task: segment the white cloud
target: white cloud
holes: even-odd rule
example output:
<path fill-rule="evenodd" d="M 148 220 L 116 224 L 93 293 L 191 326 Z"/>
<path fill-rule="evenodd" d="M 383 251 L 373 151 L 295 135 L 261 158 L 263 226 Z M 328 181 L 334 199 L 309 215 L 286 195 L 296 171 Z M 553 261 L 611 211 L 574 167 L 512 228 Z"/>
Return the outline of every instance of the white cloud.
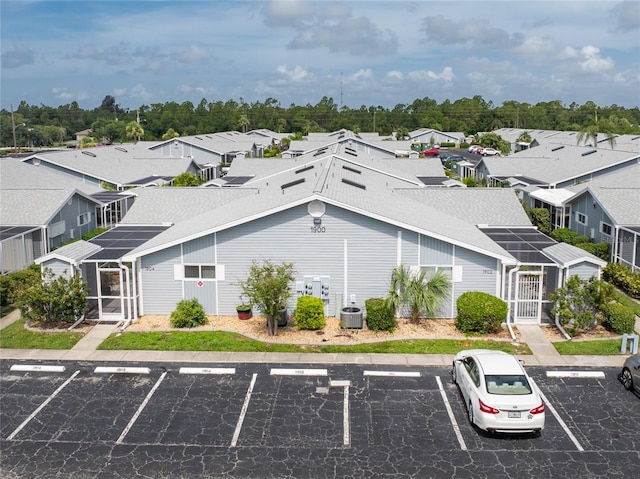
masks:
<path fill-rule="evenodd" d="M 177 54 L 177 58 L 179 62 L 184 63 L 196 63 L 206 59 L 209 57 L 209 52 L 205 49 L 199 47 L 195 45 L 191 45 L 188 49 L 182 51 Z"/>
<path fill-rule="evenodd" d="M 401 80 L 405 77 L 404 76 L 402 72 L 396 70 L 392 70 L 392 71 L 387 72 L 386 76 L 390 79 Z"/>
<path fill-rule="evenodd" d="M 69 92 L 67 88 L 54 87 L 51 91 L 54 97 L 64 102 L 78 101 L 82 101 L 87 100 L 91 97 L 88 93 L 83 91 L 77 92 Z"/>
<path fill-rule="evenodd" d="M 586 71 L 597 73 L 609 70 L 615 65 L 613 61 L 610 57 L 602 58 L 599 54 L 601 49 L 591 46 L 586 46 L 580 51 L 585 60 L 580 63 L 581 68 Z"/>
<path fill-rule="evenodd" d="M 314 80 L 314 75 L 301 66 L 297 65 L 292 69 L 288 71 L 286 63 L 277 67 L 276 71 L 282 75 L 288 80 L 295 83 L 308 82 Z"/>
<path fill-rule="evenodd" d="M 439 81 L 443 83 L 448 84 L 452 82 L 455 76 L 451 67 L 444 67 L 440 73 L 434 72 L 430 70 L 424 70 L 410 71 L 407 75 L 410 80 L 417 81 Z"/>

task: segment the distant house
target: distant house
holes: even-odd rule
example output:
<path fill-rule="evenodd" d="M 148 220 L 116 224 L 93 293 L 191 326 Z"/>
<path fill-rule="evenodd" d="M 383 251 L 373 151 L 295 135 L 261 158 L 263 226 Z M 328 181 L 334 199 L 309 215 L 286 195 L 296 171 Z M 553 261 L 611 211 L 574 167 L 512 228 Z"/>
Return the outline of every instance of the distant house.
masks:
<path fill-rule="evenodd" d="M 342 306 L 353 304 L 363 307 L 367 298 L 387 296 L 391 271 L 399 265 L 426 272 L 443 271 L 451 278 L 451 289 L 436 316 L 448 318 L 456 316 L 456 299 L 466 291 L 483 291 L 508 301 L 510 319 L 516 323 L 538 323 L 549 320 L 549 294 L 570 275 L 597 276 L 605 262 L 571 245 L 560 245 L 533 228 L 512 189 L 433 188 L 419 178 L 430 174 L 430 162 L 419 160 L 378 159 L 369 155 L 344 151 L 311 153 L 295 159 L 252 160 L 276 165 L 252 175 L 237 176 L 236 186 L 174 189 L 148 188 L 138 190 L 138 198 L 119 226 L 88 242 L 101 248 L 67 246 L 37 260 L 44 266 L 64 267 L 71 263 L 89 281 L 91 309 L 88 317 L 117 321 L 133 321 L 145 314 L 169 315 L 181 299 L 196 298 L 210 315 L 234 315 L 240 292 L 238 282 L 246 277 L 252 261 L 292 262 L 296 271 L 291 287 L 294 297 L 287 307 L 293 310 L 297 297 L 311 292 L 322 298 L 326 315 L 338 315 Z M 240 160 L 230 171 L 244 172 Z M 322 283 L 323 288 L 307 287 Z"/>
<path fill-rule="evenodd" d="M 92 131 L 91 129 L 86 129 L 75 133 L 75 138 L 78 143 L 83 139 L 86 137 L 91 135 Z"/>

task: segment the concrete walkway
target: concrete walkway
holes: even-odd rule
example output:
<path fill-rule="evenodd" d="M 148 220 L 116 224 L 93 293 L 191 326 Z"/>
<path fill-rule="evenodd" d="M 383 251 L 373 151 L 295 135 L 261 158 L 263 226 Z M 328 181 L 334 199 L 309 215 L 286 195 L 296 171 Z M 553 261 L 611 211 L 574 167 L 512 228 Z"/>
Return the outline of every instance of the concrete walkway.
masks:
<path fill-rule="evenodd" d="M 114 323 L 100 323 L 95 326 L 70 350 L 34 350 L 0 349 L 0 360 L 56 360 L 118 362 L 126 363 L 135 362 L 177 362 L 200 363 L 285 363 L 320 364 L 354 364 L 373 365 L 378 364 L 412 366 L 450 366 L 455 355 L 409 354 L 307 353 L 272 353 L 226 352 L 160 351 L 121 351 L 97 350 L 98 346 L 111 334 L 119 330 Z M 612 356 L 574 356 L 560 355 L 539 327 L 535 325 L 517 325 L 524 343 L 528 345 L 533 354 L 518 356 L 528 365 L 554 366 L 609 367 L 621 367 L 628 354 Z M 0 329 L 20 319 L 19 311 L 15 311 L 0 320 Z"/>

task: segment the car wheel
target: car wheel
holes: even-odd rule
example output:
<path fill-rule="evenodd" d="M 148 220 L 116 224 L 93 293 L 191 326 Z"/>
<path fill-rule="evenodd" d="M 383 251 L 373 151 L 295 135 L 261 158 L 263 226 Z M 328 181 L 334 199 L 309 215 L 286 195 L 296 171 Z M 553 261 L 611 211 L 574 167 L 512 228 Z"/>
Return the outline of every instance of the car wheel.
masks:
<path fill-rule="evenodd" d="M 633 380 L 632 375 L 629 369 L 625 367 L 622 371 L 621 376 L 621 380 L 624 387 L 628 390 L 632 390 L 633 388 Z"/>
<path fill-rule="evenodd" d="M 468 417 L 469 421 L 472 426 L 474 425 L 474 415 L 471 400 L 468 405 Z"/>
<path fill-rule="evenodd" d="M 454 363 L 452 370 L 452 377 L 453 383 L 457 384 L 457 374 L 455 365 Z"/>

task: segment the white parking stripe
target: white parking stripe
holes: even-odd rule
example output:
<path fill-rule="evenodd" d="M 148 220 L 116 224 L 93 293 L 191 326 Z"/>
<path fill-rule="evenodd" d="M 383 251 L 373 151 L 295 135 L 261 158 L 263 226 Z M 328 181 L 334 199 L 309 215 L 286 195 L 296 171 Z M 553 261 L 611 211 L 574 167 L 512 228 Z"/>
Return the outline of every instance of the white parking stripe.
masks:
<path fill-rule="evenodd" d="M 461 449 L 461 450 L 466 451 L 467 447 L 465 442 L 463 438 L 459 427 L 454 415 L 441 381 L 439 376 L 436 376 L 435 378 L 448 414 Z"/>
<path fill-rule="evenodd" d="M 150 374 L 150 368 L 146 367 L 112 367 L 108 366 L 106 367 L 97 367 L 94 369 L 94 373 L 119 374 L 117 373 L 126 374 Z"/>
<path fill-rule="evenodd" d="M 179 368 L 179 374 L 208 374 L 213 375 L 236 374 L 236 368 L 202 368 L 184 367 Z"/>
<path fill-rule="evenodd" d="M 291 375 L 314 376 L 327 376 L 328 374 L 327 369 L 284 369 L 274 368 L 270 370 L 270 374 L 275 376 L 282 375 Z"/>
<path fill-rule="evenodd" d="M 563 429 L 569 437 L 579 451 L 583 452 L 585 450 L 578 441 L 577 439 L 559 415 L 556 410 L 551 404 L 532 378 L 529 378 L 531 382 L 542 399 L 545 404 L 545 409 L 549 409 L 552 413 Z"/>
<path fill-rule="evenodd" d="M 365 370 L 363 374 L 365 376 L 393 377 L 421 377 L 421 372 L 403 371 L 371 371 Z"/>
<path fill-rule="evenodd" d="M 58 366 L 36 365 L 11 365 L 11 371 L 28 372 L 64 372 L 66 367 L 62 366 Z"/>
<path fill-rule="evenodd" d="M 343 444 L 346 446 L 350 446 L 350 427 L 349 404 L 349 385 L 345 385 L 344 388 L 343 416 Z"/>
<path fill-rule="evenodd" d="M 243 422 L 246 414 L 253 389 L 256 382 L 257 377 L 257 373 L 254 373 L 247 392 L 236 427 L 234 433 L 231 443 L 231 447 L 235 447 L 237 443 Z"/>
<path fill-rule="evenodd" d="M 164 371 L 156 383 L 151 390 L 147 395 L 142 403 L 123 431 L 118 439 L 117 438 L 116 444 L 121 444 L 131 428 L 134 424 L 141 413 L 161 383 L 167 375 L 167 371 Z"/>
<path fill-rule="evenodd" d="M 13 439 L 38 413 L 66 387 L 79 373 L 81 371 L 77 370 L 62 384 L 24 421 L 7 437 L 8 441 Z"/>
<path fill-rule="evenodd" d="M 599 378 L 603 379 L 605 377 L 604 372 L 600 371 L 547 371 L 546 374 L 547 377 L 553 377 L 557 378 L 562 377 L 592 378 Z"/>

